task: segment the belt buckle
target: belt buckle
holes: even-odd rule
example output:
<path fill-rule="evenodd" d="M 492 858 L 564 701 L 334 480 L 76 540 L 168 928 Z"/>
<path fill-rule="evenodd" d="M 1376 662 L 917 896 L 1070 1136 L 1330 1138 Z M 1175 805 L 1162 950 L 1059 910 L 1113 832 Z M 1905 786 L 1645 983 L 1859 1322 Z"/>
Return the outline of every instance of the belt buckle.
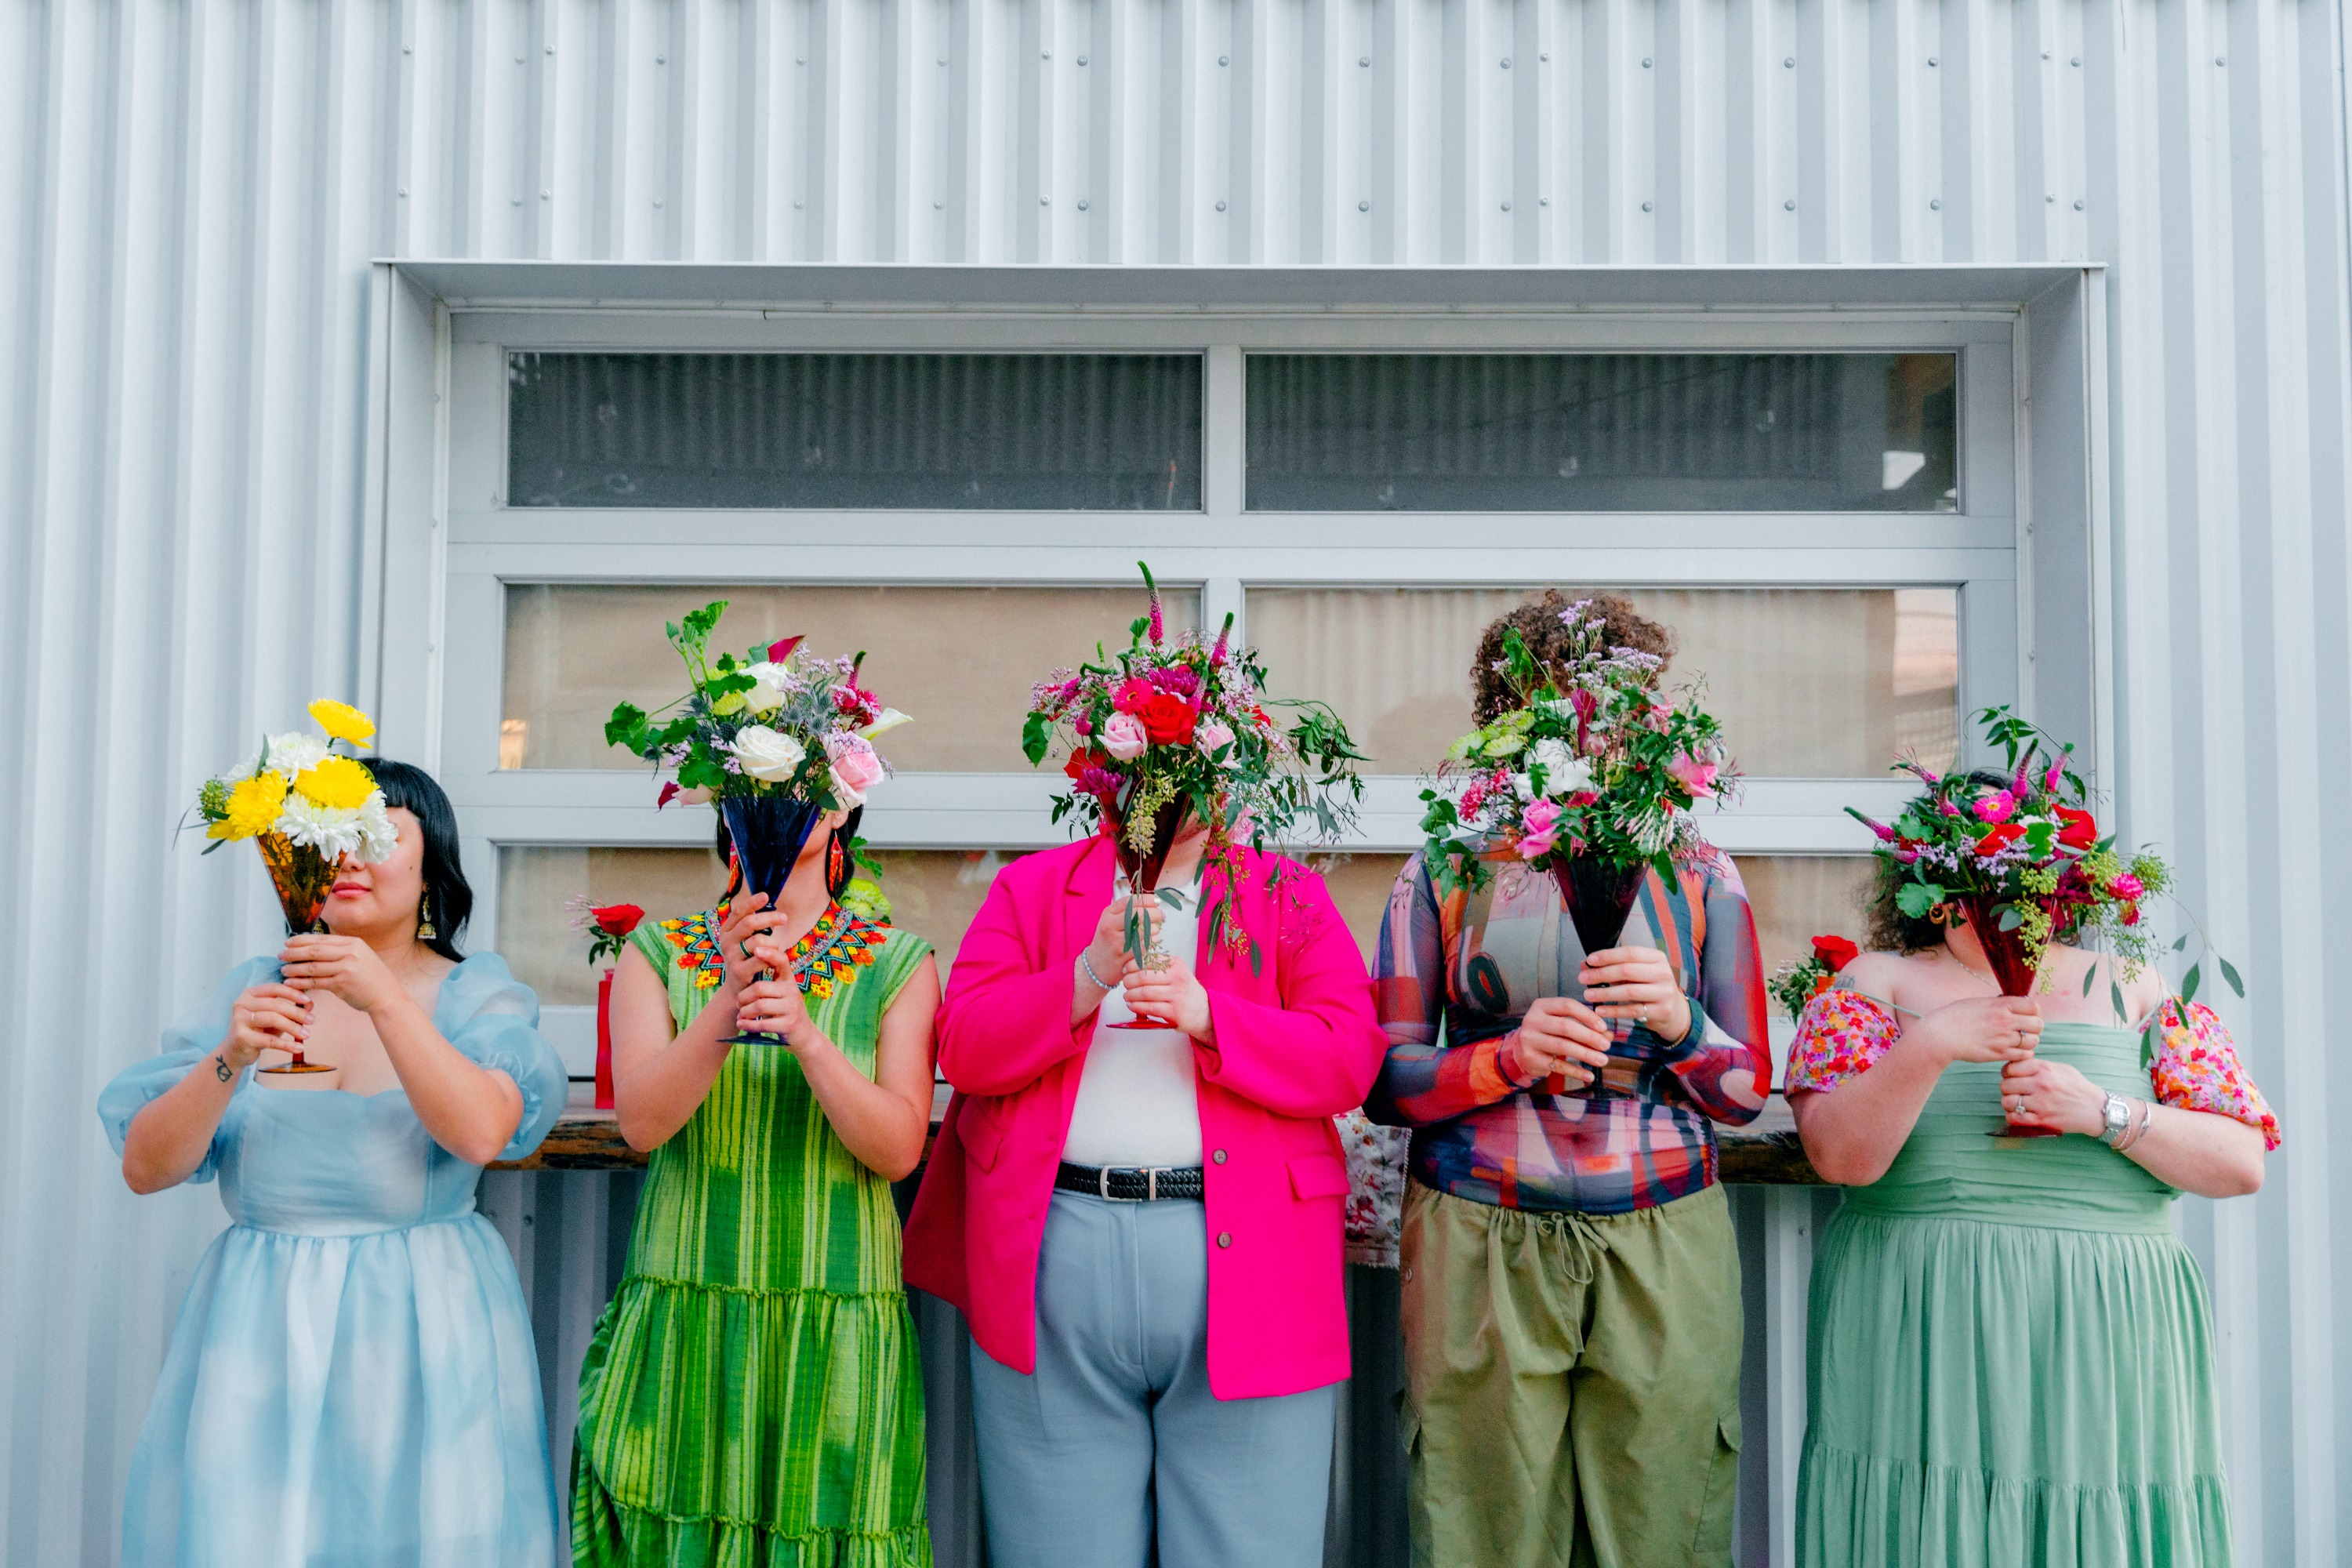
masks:
<path fill-rule="evenodd" d="M 1111 1173 L 1111 1167 L 1097 1167 L 1097 1183 L 1098 1195 L 1104 1202 L 1113 1201 L 1109 1189 L 1109 1179 Z"/>

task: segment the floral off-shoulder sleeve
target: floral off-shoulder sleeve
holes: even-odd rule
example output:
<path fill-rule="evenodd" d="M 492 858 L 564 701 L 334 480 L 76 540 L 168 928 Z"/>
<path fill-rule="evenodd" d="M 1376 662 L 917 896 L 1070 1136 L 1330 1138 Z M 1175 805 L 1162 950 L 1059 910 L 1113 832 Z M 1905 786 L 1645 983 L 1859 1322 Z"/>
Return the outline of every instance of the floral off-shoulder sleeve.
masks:
<path fill-rule="evenodd" d="M 2158 1101 L 2170 1107 L 2221 1115 L 2241 1121 L 2263 1133 L 2267 1150 L 2276 1150 L 2281 1141 L 2277 1120 L 2240 1061 L 2226 1026 L 2210 1007 L 2168 998 L 2146 1026 L 2155 1036 L 2151 1077 Z"/>
<path fill-rule="evenodd" d="M 1863 993 L 1838 987 L 1815 995 L 1801 1013 L 1784 1081 L 1786 1092 L 1831 1090 L 1841 1081 L 1869 1069 L 1902 1033 L 1891 1008 Z"/>

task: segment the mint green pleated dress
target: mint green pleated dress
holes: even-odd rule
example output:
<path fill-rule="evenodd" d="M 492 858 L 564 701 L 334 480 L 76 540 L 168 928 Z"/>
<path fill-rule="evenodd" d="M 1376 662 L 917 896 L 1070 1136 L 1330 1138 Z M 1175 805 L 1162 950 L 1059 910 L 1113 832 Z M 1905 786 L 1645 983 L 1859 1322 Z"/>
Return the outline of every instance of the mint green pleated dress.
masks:
<path fill-rule="evenodd" d="M 2210 1309 L 2200 1269 L 2169 1227 L 2172 1189 L 2091 1137 L 2000 1141 L 1999 1064 L 1948 1067 L 1903 1149 L 1880 1182 L 1851 1191 L 1822 1237 L 1811 1279 L 1809 1359 L 1810 1422 L 1798 1479 L 1797 1558 L 1807 1568 L 2216 1568 L 2231 1561 Z M 2113 1093 L 2151 1095 L 2134 1031 L 2057 1022 L 2043 1027 L 2038 1055 L 2072 1065 Z"/>
<path fill-rule="evenodd" d="M 651 1155 L 623 1280 L 599 1321 L 583 1364 L 572 1476 L 572 1546 L 575 1563 L 616 1568 L 928 1568 L 924 1429 L 918 1345 L 900 1278 L 901 1230 L 887 1179 L 859 1163 L 837 1138 L 789 1048 L 737 1045 L 693 1118 Z M 911 932 L 856 924 L 866 958 L 831 966 L 850 977 L 806 998 L 814 1021 L 864 1073 L 873 1074 L 881 1016 L 931 950 Z M 666 979 L 675 1026 L 682 1030 L 702 1009 L 717 979 L 716 918 L 643 923 L 631 941 Z"/>

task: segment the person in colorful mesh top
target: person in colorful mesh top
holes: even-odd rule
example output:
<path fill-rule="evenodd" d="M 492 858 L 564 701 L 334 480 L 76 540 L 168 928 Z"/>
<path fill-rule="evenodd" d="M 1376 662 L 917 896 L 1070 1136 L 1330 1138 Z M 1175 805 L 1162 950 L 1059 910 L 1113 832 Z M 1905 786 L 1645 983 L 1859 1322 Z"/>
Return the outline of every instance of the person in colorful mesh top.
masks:
<path fill-rule="evenodd" d="M 1416 1564 L 1683 1563 L 1728 1555 L 1736 1490 L 1742 1325 L 1738 1263 L 1710 1122 L 1752 1121 L 1771 1084 L 1763 975 L 1751 913 L 1729 858 L 1710 850 L 1670 880 L 1650 872 L 1618 947 L 1585 954 L 1554 879 L 1498 847 L 1487 887 L 1443 898 L 1421 857 L 1409 860 L 1391 894 L 1374 964 L 1375 1002 L 1390 1045 L 1370 1110 L 1375 1120 L 1413 1128 L 1401 1252 L 1412 1531 Z M 1552 591 L 1486 628 L 1473 669 L 1477 723 L 1516 704 L 1494 668 L 1512 627 L 1539 662 L 1555 658 L 1569 600 Z M 1674 636 L 1613 595 L 1589 597 L 1611 643 L 1671 658 Z"/>

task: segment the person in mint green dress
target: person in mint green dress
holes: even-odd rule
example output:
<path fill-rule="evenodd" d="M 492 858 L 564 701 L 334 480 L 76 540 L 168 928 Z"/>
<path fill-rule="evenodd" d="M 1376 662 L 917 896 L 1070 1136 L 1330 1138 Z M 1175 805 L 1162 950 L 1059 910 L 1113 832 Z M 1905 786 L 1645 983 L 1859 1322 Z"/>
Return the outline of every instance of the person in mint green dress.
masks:
<path fill-rule="evenodd" d="M 2211 1010 L 2167 997 L 2152 971 L 2126 980 L 2108 959 L 2053 942 L 2033 996 L 2003 997 L 1969 925 L 1902 916 L 1883 880 L 1870 944 L 1802 1013 L 1786 1080 L 1807 1152 L 1822 1175 L 1850 1189 L 1819 1244 L 1810 1295 L 1809 1425 L 1800 1468 L 1796 1554 L 1805 1568 L 1969 1568 L 1983 1564 L 2210 1568 L 2231 1561 L 2210 1307 L 2201 1273 L 2169 1226 L 2169 1205 L 2181 1190 L 2219 1198 L 2255 1191 L 2278 1128 Z M 2063 1136 L 1997 1139 L 2005 1118 Z M 2118 982 L 2129 1026 L 2116 1017 L 2111 980 Z"/>
<path fill-rule="evenodd" d="M 625 1274 L 584 1356 L 572 1473 L 572 1545 L 576 1563 L 789 1568 L 897 1568 L 929 1563 L 919 1359 L 900 1278 L 900 1230 L 888 1184 L 914 1170 L 923 1152 L 932 1095 L 932 1022 L 940 989 L 929 943 L 887 925 L 886 910 L 843 907 L 856 817 L 837 809 L 821 819 L 775 910 L 758 893 L 688 918 L 642 923 L 625 951 L 612 1001 L 616 1111 L 625 1138 L 651 1153 Z M 730 1044 L 730 1036 L 752 1028 L 782 1036 L 784 1045 Z"/>

